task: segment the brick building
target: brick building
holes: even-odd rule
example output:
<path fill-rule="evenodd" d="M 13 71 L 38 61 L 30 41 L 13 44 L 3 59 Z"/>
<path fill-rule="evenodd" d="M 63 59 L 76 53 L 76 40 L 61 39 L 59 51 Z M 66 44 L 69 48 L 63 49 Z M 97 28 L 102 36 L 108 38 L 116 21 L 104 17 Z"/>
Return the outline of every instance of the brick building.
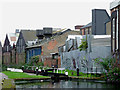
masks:
<path fill-rule="evenodd" d="M 3 64 L 6 64 L 7 65 L 11 63 L 11 47 L 10 42 L 8 38 L 8 37 L 7 33 L 6 36 L 3 47 Z"/>
<path fill-rule="evenodd" d="M 118 0 L 116 0 L 110 3 L 111 17 L 111 50 L 112 54 L 117 56 L 118 64 L 120 64 L 120 1 Z"/>
<path fill-rule="evenodd" d="M 85 25 L 76 25 L 75 27 L 75 31 L 80 31 L 80 28 L 84 26 Z"/>
<path fill-rule="evenodd" d="M 35 56 L 39 55 L 39 62 L 43 62 L 44 64 L 44 66 L 48 66 L 50 67 L 54 66 L 56 67 L 60 67 L 61 63 L 60 56 L 59 58 L 58 51 L 58 47 L 65 44 L 65 41 L 67 37 L 69 34 L 72 35 L 77 35 L 75 34 L 79 35 L 79 31 L 71 31 L 70 29 L 66 29 L 65 31 L 65 29 L 50 33 L 50 32 L 48 31 L 52 29 L 46 29 L 47 31 L 45 32 L 48 32 L 44 35 L 44 32 L 43 32 L 43 34 L 41 30 L 37 30 L 36 34 L 38 38 L 37 41 L 39 43 L 33 44 L 35 45 L 27 46 L 26 49 L 26 54 L 27 58 L 26 56 L 28 63 L 30 60 L 29 56 L 30 57 L 31 56 Z M 34 50 L 39 49 L 40 53 L 39 51 L 38 54 L 35 55 L 35 51 L 36 53 L 38 52 Z M 44 31 L 45 29 L 42 30 Z M 42 36 L 46 36 L 44 37 Z"/>
<path fill-rule="evenodd" d="M 79 31 L 75 31 L 67 30 L 69 31 L 65 31 L 61 33 L 63 34 L 57 35 L 53 37 L 42 45 L 40 46 L 42 46 L 42 50 L 41 59 L 44 59 L 44 64 L 45 66 L 49 66 L 50 67 L 54 65 L 54 66 L 58 67 L 62 66 L 61 65 L 60 66 L 61 62 L 60 58 L 58 54 L 58 47 L 59 47 L 65 44 L 65 41 L 68 35 L 79 35 Z"/>
<path fill-rule="evenodd" d="M 16 44 L 16 61 L 17 65 L 19 63 L 25 63 L 26 61 L 25 62 L 26 56 L 25 58 L 26 54 L 26 50 L 25 52 L 26 47 L 31 45 L 35 43 L 37 38 L 36 33 L 36 31 L 34 30 L 21 30 Z"/>

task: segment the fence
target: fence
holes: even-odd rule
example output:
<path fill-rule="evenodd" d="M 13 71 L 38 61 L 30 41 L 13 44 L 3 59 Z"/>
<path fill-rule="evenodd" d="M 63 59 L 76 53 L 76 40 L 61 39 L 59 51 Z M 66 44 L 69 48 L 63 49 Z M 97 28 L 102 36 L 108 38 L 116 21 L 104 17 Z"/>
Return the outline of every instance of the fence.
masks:
<path fill-rule="evenodd" d="M 101 73 L 103 72 L 103 68 L 98 64 L 95 63 L 94 59 L 97 58 L 101 57 L 104 58 L 111 55 L 111 50 L 110 46 L 95 46 L 97 47 L 92 47 L 92 52 L 89 53 L 84 51 L 75 50 L 68 52 L 63 52 L 61 55 L 61 68 L 63 68 L 71 70 L 77 70 L 75 69 L 79 68 L 80 72 L 87 73 Z"/>

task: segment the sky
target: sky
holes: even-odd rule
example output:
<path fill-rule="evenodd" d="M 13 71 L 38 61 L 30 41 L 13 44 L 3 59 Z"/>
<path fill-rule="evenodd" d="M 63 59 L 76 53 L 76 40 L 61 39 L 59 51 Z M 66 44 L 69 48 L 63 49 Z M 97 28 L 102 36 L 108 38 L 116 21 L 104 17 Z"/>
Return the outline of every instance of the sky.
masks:
<path fill-rule="evenodd" d="M 74 26 L 77 25 L 85 25 L 90 22 L 91 22 L 92 18 L 92 9 L 106 9 L 109 15 L 110 15 L 110 11 L 109 6 L 110 8 L 110 2 L 115 1 L 113 0 L 0 0 L 0 41 L 4 42 L 5 36 L 8 33 L 14 33 L 16 29 L 33 29 L 33 30 L 37 29 L 41 29 L 44 27 L 63 28 L 67 28 L 74 29 Z"/>

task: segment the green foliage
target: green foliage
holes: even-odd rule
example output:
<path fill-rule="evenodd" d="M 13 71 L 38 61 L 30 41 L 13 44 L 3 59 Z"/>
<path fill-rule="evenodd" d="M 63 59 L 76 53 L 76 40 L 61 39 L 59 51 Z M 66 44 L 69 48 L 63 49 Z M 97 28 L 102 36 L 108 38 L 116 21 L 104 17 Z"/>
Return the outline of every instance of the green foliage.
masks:
<path fill-rule="evenodd" d="M 79 47 L 79 50 L 82 51 L 83 49 L 83 51 L 87 50 L 88 46 L 87 39 L 85 40 L 86 39 L 82 39 L 81 44 Z"/>
<path fill-rule="evenodd" d="M 7 65 L 3 64 L 2 67 L 2 71 L 6 71 L 8 67 L 9 68 L 12 68 L 21 69 L 24 64 L 11 64 Z"/>
<path fill-rule="evenodd" d="M 39 56 L 33 56 L 32 58 L 31 56 L 30 62 L 25 64 L 24 63 L 24 68 L 27 69 L 29 65 L 30 66 L 34 66 L 38 67 L 42 66 L 43 67 L 44 66 L 43 62 L 39 62 Z M 29 69 L 30 69 L 30 68 L 29 67 Z"/>
<path fill-rule="evenodd" d="M 117 67 L 115 61 L 117 60 L 114 58 L 110 58 L 106 57 L 108 58 L 97 58 L 96 57 L 95 62 L 101 65 L 102 67 L 103 65 L 103 68 L 107 71 L 102 73 L 104 73 L 105 80 L 111 82 L 120 82 L 120 77 L 119 79 L 120 75 L 120 69 Z"/>
<path fill-rule="evenodd" d="M 7 66 L 3 64 L 2 67 L 2 71 L 6 71 L 7 70 Z"/>
<path fill-rule="evenodd" d="M 115 58 L 108 57 L 106 58 L 98 58 L 94 59 L 96 63 L 101 65 L 101 67 L 102 65 L 104 69 L 108 71 L 109 71 L 110 67 L 112 69 L 114 65 L 115 61 Z"/>
<path fill-rule="evenodd" d="M 120 69 L 116 67 L 110 70 L 109 71 L 108 73 L 104 73 L 105 79 L 106 80 L 110 82 L 120 82 Z"/>
<path fill-rule="evenodd" d="M 26 63 L 25 65 L 24 63 L 24 69 L 25 69 L 29 68 L 27 67 L 30 66 L 30 65 Z"/>
<path fill-rule="evenodd" d="M 22 69 L 20 68 L 25 64 L 11 64 L 7 66 L 10 68 Z"/>
<path fill-rule="evenodd" d="M 29 63 L 32 65 L 36 65 L 39 61 L 39 56 L 33 56 L 30 61 Z"/>
<path fill-rule="evenodd" d="M 37 65 L 40 66 L 44 66 L 43 62 L 38 62 Z"/>
<path fill-rule="evenodd" d="M 68 76 L 77 76 L 77 72 L 73 70 L 69 70 L 68 69 L 64 70 L 63 69 L 62 72 L 61 71 L 61 70 L 58 70 L 58 73 L 61 73 L 66 74 L 65 73 L 66 70 L 68 73 Z M 79 71 L 79 76 L 77 77 L 96 77 L 96 75 L 94 75 L 88 74 L 88 75 L 84 73 L 80 72 Z M 54 72 L 57 73 L 57 70 Z M 50 70 L 50 72 L 51 72 L 51 71 Z"/>

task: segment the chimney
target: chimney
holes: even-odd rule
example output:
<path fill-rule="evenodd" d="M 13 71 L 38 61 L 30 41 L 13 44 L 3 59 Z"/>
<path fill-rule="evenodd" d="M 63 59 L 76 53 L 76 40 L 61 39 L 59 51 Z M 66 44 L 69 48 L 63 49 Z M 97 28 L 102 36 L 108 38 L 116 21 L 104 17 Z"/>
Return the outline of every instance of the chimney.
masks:
<path fill-rule="evenodd" d="M 46 28 L 43 28 L 45 38 L 48 38 L 52 37 L 52 32 L 53 28 L 49 27 L 44 27 Z"/>
<path fill-rule="evenodd" d="M 36 36 L 37 36 L 39 40 L 43 39 L 44 35 L 43 34 L 43 30 L 39 29 L 37 29 L 36 32 Z"/>

